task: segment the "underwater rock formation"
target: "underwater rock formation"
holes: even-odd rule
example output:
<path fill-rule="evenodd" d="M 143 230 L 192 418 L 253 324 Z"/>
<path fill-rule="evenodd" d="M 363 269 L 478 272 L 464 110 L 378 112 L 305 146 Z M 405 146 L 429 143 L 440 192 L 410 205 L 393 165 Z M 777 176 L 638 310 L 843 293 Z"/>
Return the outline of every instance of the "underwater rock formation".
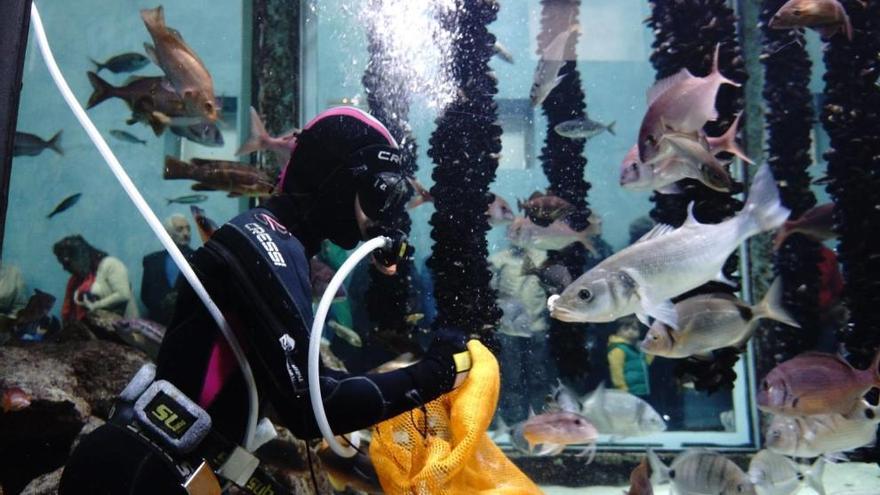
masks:
<path fill-rule="evenodd" d="M 768 22 L 786 0 L 764 0 L 760 16 L 761 26 L 764 40 L 761 58 L 765 68 L 764 99 L 766 103 L 765 115 L 767 130 L 767 161 L 778 184 L 782 204 L 791 210 L 790 220 L 797 218 L 816 204 L 816 198 L 810 188 L 811 178 L 808 169 L 813 162 L 810 155 L 812 125 L 814 121 L 813 101 L 809 86 L 811 71 L 811 62 L 806 51 L 804 35 L 796 30 L 769 29 Z M 820 244 L 803 236 L 794 235 L 782 245 L 774 257 L 776 275 L 782 277 L 784 306 L 802 323 L 800 329 L 774 322 L 764 322 L 756 335 L 761 350 L 758 354 L 757 368 L 759 377 L 777 364 L 816 346 L 820 329 L 818 309 Z"/>
<path fill-rule="evenodd" d="M 698 76 L 703 76 L 709 73 L 716 44 L 720 44 L 719 67 L 725 76 L 739 83 L 745 83 L 748 77 L 737 36 L 735 15 L 725 0 L 679 0 L 674 2 L 657 1 L 651 2 L 652 14 L 648 22 L 655 35 L 654 50 L 650 59 L 656 70 L 658 80 L 671 76 L 683 68 Z M 694 202 L 694 215 L 701 223 L 717 223 L 731 216 L 742 207 L 742 202 L 732 196 L 742 191 L 742 185 L 737 182 L 729 193 L 714 191 L 689 178 L 679 183 L 683 190 L 683 194 L 671 195 L 653 194 L 651 198 L 656 204 L 649 215 L 658 223 L 680 226 L 686 218 L 688 204 Z M 715 361 L 682 361 L 676 371 L 677 376 L 690 376 L 698 388 L 713 391 L 719 387 L 732 388 L 732 378 L 736 374 L 726 365 L 736 361 L 720 355 Z M 711 136 L 718 136 L 729 127 L 743 107 L 743 89 L 723 84 L 715 101 L 719 116 L 716 121 L 707 123 L 704 129 Z M 731 291 L 729 287 L 722 284 L 711 283 L 679 296 L 676 301 L 706 291 Z M 735 253 L 728 260 L 723 270 L 728 277 L 738 268 L 738 257 Z"/>
<path fill-rule="evenodd" d="M 382 39 L 375 34 L 376 25 L 368 25 L 367 31 L 369 60 L 362 80 L 368 102 L 370 114 L 383 123 L 398 143 L 402 151 L 402 170 L 406 175 L 414 176 L 417 169 L 417 145 L 408 122 L 410 96 L 402 72 L 407 69 L 390 57 Z M 371 265 L 369 269 L 370 284 L 366 292 L 366 306 L 372 323 L 379 333 L 370 333 L 384 344 L 401 353 L 412 347 L 414 324 L 407 322 L 406 316 L 415 312 L 415 308 L 411 307 L 410 295 L 413 291 L 411 274 L 414 262 L 409 259 L 398 264 L 397 274 L 390 276 L 382 275 Z M 406 211 L 401 210 L 393 223 L 409 236 L 412 221 Z M 383 0 L 372 0 L 371 5 L 375 5 Z"/>
<path fill-rule="evenodd" d="M 850 354 L 848 359 L 856 368 L 863 368 L 869 364 L 880 344 L 880 311 L 880 292 L 877 287 L 880 276 L 880 246 L 869 234 L 880 230 L 880 160 L 880 88 L 877 83 L 880 71 L 880 2 L 841 1 L 849 16 L 853 29 L 852 42 L 844 36 L 834 36 L 828 42 L 824 57 L 826 68 L 824 98 L 821 120 L 830 138 L 830 150 L 826 153 L 828 185 L 826 189 L 835 202 L 834 229 L 839 236 L 838 253 L 845 281 L 843 300 L 850 312 L 850 323 L 838 331 L 838 338 Z"/>
<path fill-rule="evenodd" d="M 549 182 L 548 189 L 575 207 L 575 212 L 568 216 L 567 221 L 575 230 L 581 231 L 589 227 L 590 210 L 587 201 L 587 194 L 591 185 L 583 179 L 587 160 L 584 154 L 586 140 L 565 138 L 554 131 L 555 126 L 565 121 L 586 117 L 586 97 L 581 88 L 581 79 L 577 66 L 575 49 L 579 36 L 576 31 L 568 40 L 565 59 L 569 61 L 560 69 L 559 75 L 566 75 L 541 104 L 547 120 L 545 143 L 539 156 L 542 168 Z M 588 334 L 585 330 L 585 324 L 574 324 L 551 319 L 548 334 L 549 349 L 562 377 L 573 379 L 577 377 L 583 378 L 590 370 L 589 356 L 586 352 Z M 538 36 L 538 56 L 548 44 L 570 25 L 578 22 L 581 0 L 542 0 L 541 30 Z M 574 243 L 564 250 L 548 252 L 548 263 L 563 263 L 574 279 L 583 273 L 589 254 L 580 243 Z"/>
<path fill-rule="evenodd" d="M 487 261 L 488 249 L 486 235 L 490 227 L 485 212 L 490 201 L 489 186 L 494 180 L 501 148 L 501 129 L 497 122 L 497 106 L 493 99 L 497 91 L 497 80 L 491 75 L 488 63 L 493 54 L 494 35 L 488 31 L 487 25 L 496 19 L 499 4 L 492 0 L 456 0 L 455 9 L 444 14 L 441 21 L 459 33 L 453 48 L 453 71 L 460 93 L 436 121 L 436 129 L 432 135 L 428 154 L 436 164 L 432 174 L 434 184 L 431 190 L 436 210 L 429 223 L 433 226 L 431 236 L 435 243 L 427 264 L 433 273 L 437 311 L 434 328 L 454 326 L 485 338 L 490 336 L 502 314 L 495 301 L 497 292 L 490 288 L 491 273 Z"/>

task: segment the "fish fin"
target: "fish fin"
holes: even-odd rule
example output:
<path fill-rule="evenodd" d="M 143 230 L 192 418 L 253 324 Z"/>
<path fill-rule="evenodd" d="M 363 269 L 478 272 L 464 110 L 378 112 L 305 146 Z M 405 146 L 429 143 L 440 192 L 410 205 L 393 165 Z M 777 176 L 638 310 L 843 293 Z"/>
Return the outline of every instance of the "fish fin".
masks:
<path fill-rule="evenodd" d="M 672 183 L 667 185 L 666 185 L 656 189 L 656 193 L 657 192 L 665 195 L 678 194 L 684 193 L 680 186 L 676 183 Z"/>
<path fill-rule="evenodd" d="M 64 153 L 63 149 L 61 146 L 61 139 L 63 130 L 59 130 L 47 143 L 47 147 L 51 149 L 63 157 Z"/>
<path fill-rule="evenodd" d="M 588 456 L 586 463 L 588 465 L 592 463 L 595 458 L 597 450 L 597 446 L 595 442 L 585 447 L 582 451 L 575 455 L 575 457 L 579 457 Z"/>
<path fill-rule="evenodd" d="M 504 420 L 499 413 L 496 417 L 497 428 L 493 434 L 493 438 L 497 437 L 498 435 L 505 434 L 509 433 L 512 429 Z"/>
<path fill-rule="evenodd" d="M 88 78 L 93 88 L 93 92 L 90 96 L 86 108 L 89 109 L 111 97 L 114 96 L 113 91 L 114 87 L 108 83 L 94 72 L 87 72 Z"/>
<path fill-rule="evenodd" d="M 724 273 L 723 268 L 714 276 L 713 281 L 719 282 L 729 286 L 733 288 L 738 288 L 738 284 L 732 280 L 727 277 Z"/>
<path fill-rule="evenodd" d="M 611 123 L 606 126 L 606 130 L 612 135 L 616 136 L 616 134 L 614 130 L 614 126 L 616 123 L 616 121 L 612 121 Z"/>
<path fill-rule="evenodd" d="M 791 221 L 786 221 L 778 230 L 775 235 L 772 242 L 772 247 L 774 251 L 778 251 L 787 239 L 793 232 L 791 227 L 792 223 Z"/>
<path fill-rule="evenodd" d="M 695 201 L 691 201 L 687 207 L 687 216 L 685 221 L 681 227 L 688 226 L 698 226 L 702 224 L 696 219 L 693 211 L 695 205 Z"/>
<path fill-rule="evenodd" d="M 671 87 L 683 81 L 694 78 L 687 68 L 682 68 L 678 73 L 658 81 L 647 91 L 647 104 L 649 106 L 662 94 Z"/>
<path fill-rule="evenodd" d="M 641 301 L 642 307 L 647 314 L 676 330 L 679 330 L 678 321 L 678 316 L 673 303 L 669 300 L 656 302 L 643 295 L 640 297 Z"/>
<path fill-rule="evenodd" d="M 661 223 L 656 225 L 649 231 L 640 238 L 633 244 L 636 244 L 647 241 L 657 238 L 661 237 L 677 229 L 673 226 L 666 224 Z"/>
<path fill-rule="evenodd" d="M 843 26 L 842 30 L 847 37 L 848 41 L 852 41 L 853 37 L 853 30 L 851 22 L 849 17 L 845 10 L 841 5 L 841 9 L 843 16 Z"/>
<path fill-rule="evenodd" d="M 758 170 L 750 187 L 747 201 L 737 218 L 740 218 L 739 235 L 743 238 L 747 238 L 757 233 L 777 228 L 785 222 L 790 214 L 790 210 L 781 204 L 779 192 L 774 178 L 766 162 Z"/>
<path fill-rule="evenodd" d="M 95 73 L 98 73 L 107 66 L 98 62 L 90 57 L 89 56 L 89 60 L 96 66 Z"/>
<path fill-rule="evenodd" d="M 531 257 L 525 254 L 521 269 L 521 275 L 523 276 L 534 275 L 539 275 L 535 271 L 536 268 L 531 259 Z"/>
<path fill-rule="evenodd" d="M 145 42 L 143 45 L 146 55 L 154 65 L 162 67 L 159 64 L 157 55 L 154 46 L 150 43 Z"/>
<path fill-rule="evenodd" d="M 140 15 L 147 28 L 151 31 L 165 28 L 164 8 L 161 5 L 153 9 L 143 9 L 140 11 Z"/>
<path fill-rule="evenodd" d="M 776 277 L 771 284 L 766 294 L 755 310 L 754 312 L 756 316 L 771 319 L 793 327 L 800 328 L 801 326 L 789 312 L 783 307 L 783 283 L 781 277 Z"/>
<path fill-rule="evenodd" d="M 650 327 L 651 325 L 648 315 L 642 312 L 636 312 L 635 314 L 638 320 L 643 324 Z"/>
<path fill-rule="evenodd" d="M 562 81 L 569 73 L 565 73 L 556 77 L 553 82 L 551 88 L 554 88 L 558 86 Z"/>
<path fill-rule="evenodd" d="M 536 416 L 536 415 L 531 405 L 530 404 L 529 409 L 528 418 L 532 418 L 532 417 Z"/>
<path fill-rule="evenodd" d="M 749 164 L 754 164 L 754 161 L 750 159 L 742 148 L 737 144 L 736 139 L 739 123 L 743 113 L 741 110 L 726 132 L 718 138 L 717 145 L 718 151 L 725 151 L 733 154 Z"/>
<path fill-rule="evenodd" d="M 821 457 L 825 459 L 826 461 L 831 463 L 846 462 L 850 459 L 842 452 L 827 452 L 829 453 L 824 453 Z"/>
<path fill-rule="evenodd" d="M 250 136 L 246 142 L 236 151 L 235 155 L 238 156 L 249 154 L 265 148 L 264 144 L 268 135 L 264 125 L 257 111 L 252 105 L 250 108 L 250 115 L 251 119 L 250 124 Z"/>
<path fill-rule="evenodd" d="M 825 495 L 825 492 L 822 479 L 826 462 L 824 458 L 820 456 L 807 471 L 805 475 L 806 484 L 820 495 Z"/>
<path fill-rule="evenodd" d="M 717 74 L 721 81 L 721 84 L 728 84 L 732 85 L 740 88 L 741 84 L 731 80 L 727 78 L 721 74 L 719 64 L 720 47 L 720 43 L 717 43 L 715 49 L 713 56 L 712 74 Z"/>
<path fill-rule="evenodd" d="M 163 179 L 169 180 L 178 179 L 186 179 L 190 177 L 191 173 L 192 165 L 169 155 L 166 155 L 165 160 L 165 165 L 163 175 Z"/>
<path fill-rule="evenodd" d="M 653 450 L 652 448 L 648 448 L 646 452 L 651 470 L 651 478 L 650 480 L 653 485 L 658 485 L 669 480 L 669 469 L 662 461 Z"/>
<path fill-rule="evenodd" d="M 593 244 L 590 239 L 589 230 L 585 229 L 584 231 L 578 233 L 577 241 L 588 251 L 589 251 L 592 256 L 597 257 L 599 256 L 599 252 Z"/>
<path fill-rule="evenodd" d="M 159 112 L 153 112 L 148 115 L 147 122 L 151 128 L 156 136 L 160 136 L 164 131 L 167 125 L 157 116 L 164 115 Z"/>

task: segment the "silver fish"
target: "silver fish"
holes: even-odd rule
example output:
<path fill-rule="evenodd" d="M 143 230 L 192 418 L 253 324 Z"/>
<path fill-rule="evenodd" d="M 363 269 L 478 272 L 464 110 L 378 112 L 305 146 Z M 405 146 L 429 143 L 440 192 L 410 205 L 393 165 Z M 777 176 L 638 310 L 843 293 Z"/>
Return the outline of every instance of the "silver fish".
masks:
<path fill-rule="evenodd" d="M 715 158 L 709 149 L 708 143 L 700 141 L 699 137 L 681 133 L 670 132 L 662 135 L 659 140 L 658 153 L 647 163 L 651 165 L 657 163 L 655 173 L 664 166 L 671 164 L 683 164 L 692 170 L 692 176 L 713 190 L 725 192 L 730 190 L 731 184 L 731 179 L 723 164 Z"/>
<path fill-rule="evenodd" d="M 663 194 L 679 194 L 683 191 L 676 183 L 681 180 L 688 178 L 694 179 L 707 184 L 711 180 L 703 176 L 703 171 L 673 154 L 658 163 L 646 164 L 639 159 L 637 145 L 633 145 L 621 162 L 620 169 L 619 184 L 626 189 L 636 191 L 648 191 L 653 190 Z"/>
<path fill-rule="evenodd" d="M 508 63 L 513 64 L 514 60 L 512 53 L 502 44 L 497 40 L 493 45 L 494 54 L 498 56 L 502 60 Z"/>
<path fill-rule="evenodd" d="M 675 328 L 679 328 L 676 310 L 669 299 L 718 277 L 727 258 L 743 241 L 758 233 L 778 227 L 786 220 L 790 211 L 781 205 L 777 188 L 768 166 L 764 164 L 759 170 L 751 187 L 748 199 L 742 211 L 732 218 L 718 224 L 701 224 L 693 217 L 693 202 L 689 207 L 688 219 L 679 229 L 666 225 L 659 225 L 636 243 L 607 258 L 576 280 L 558 296 L 551 296 L 548 301 L 551 317 L 568 322 L 607 322 L 636 312 L 644 322 L 648 314 Z"/>
<path fill-rule="evenodd" d="M 144 67 L 149 63 L 149 59 L 140 53 L 132 52 L 115 55 L 102 63 L 91 59 L 89 60 L 97 66 L 95 72 L 99 74 L 102 69 L 107 69 L 114 73 L 129 72 L 136 71 Z"/>
<path fill-rule="evenodd" d="M 333 320 L 329 320 L 327 324 L 334 332 L 339 337 L 354 347 L 362 347 L 362 340 L 358 334 L 352 329 Z"/>
<path fill-rule="evenodd" d="M 555 37 L 547 46 L 542 54 L 535 71 L 533 84 L 530 90 L 530 100 L 533 107 L 540 105 L 557 85 L 561 82 L 565 75 L 558 76 L 558 72 L 565 64 L 565 48 L 570 37 L 581 30 L 579 24 L 573 24 Z"/>
<path fill-rule="evenodd" d="M 728 346 L 739 347 L 744 345 L 755 331 L 759 319 L 768 318 L 796 327 L 801 327 L 782 305 L 782 279 L 776 278 L 762 301 L 757 305 L 751 306 L 727 293 L 699 295 L 674 304 L 680 327 L 677 331 L 658 321 L 654 322 L 640 345 L 641 349 L 647 353 L 672 358 L 682 358 L 705 353 Z"/>
<path fill-rule="evenodd" d="M 811 467 L 807 468 L 782 455 L 765 449 L 760 451 L 752 457 L 748 471 L 749 477 L 756 487 L 759 495 L 791 495 L 801 488 L 805 480 L 807 485 L 820 495 L 825 495 L 822 479 L 826 462 L 825 458 L 819 457 Z"/>
<path fill-rule="evenodd" d="M 642 121 L 638 137 L 639 157 L 643 162 L 647 162 L 657 153 L 660 137 L 670 129 L 687 133 L 700 131 L 707 122 L 717 119 L 718 113 L 715 107 L 715 100 L 721 84 L 729 84 L 737 87 L 741 85 L 725 77 L 720 73 L 718 63 L 720 45 L 715 48 L 711 73 L 704 77 L 693 76 L 686 68 L 674 75 L 657 82 L 648 92 L 648 109 Z"/>
<path fill-rule="evenodd" d="M 581 413 L 582 407 L 581 402 L 577 395 L 568 387 L 563 384 L 561 379 L 557 379 L 557 385 L 545 399 L 546 406 L 544 410 L 551 411 L 564 411 L 576 413 Z"/>
<path fill-rule="evenodd" d="M 611 435 L 612 440 L 619 438 L 642 436 L 665 431 L 666 423 L 660 415 L 652 406 L 642 399 L 625 391 L 614 389 L 607 389 L 602 383 L 598 388 L 589 394 L 583 401 L 581 407 L 581 413 L 590 420 L 601 434 Z"/>
<path fill-rule="evenodd" d="M 139 144 L 146 145 L 147 141 L 139 138 L 126 131 L 122 130 L 115 129 L 108 132 L 119 140 L 135 144 Z"/>
<path fill-rule="evenodd" d="M 747 475 L 734 463 L 722 455 L 702 449 L 696 449 L 688 450 L 678 455 L 668 468 L 652 450 L 648 448 L 647 452 L 652 471 L 652 483 L 657 484 L 669 480 L 677 493 L 682 494 L 756 495 L 755 487 Z"/>
<path fill-rule="evenodd" d="M 575 242 L 579 242 L 593 254 L 598 253 L 589 238 L 594 232 L 589 228 L 579 232 L 574 230 L 562 220 L 556 220 L 546 227 L 539 226 L 526 217 L 517 217 L 509 226 L 507 232 L 507 238 L 514 246 L 542 250 L 560 250 Z"/>
<path fill-rule="evenodd" d="M 765 440 L 767 448 L 777 453 L 794 457 L 813 457 L 852 450 L 872 443 L 876 440 L 877 427 L 880 422 L 880 407 L 871 405 L 863 400 L 846 415 L 836 413 L 797 417 L 774 415 L 766 431 Z"/>
<path fill-rule="evenodd" d="M 616 135 L 614 129 L 615 121 L 607 125 L 594 121 L 585 116 L 584 118 L 570 120 L 562 122 L 554 126 L 554 131 L 561 136 L 571 139 L 583 139 L 588 140 L 606 131 L 612 135 Z"/>
<path fill-rule="evenodd" d="M 216 124 L 204 122 L 184 126 L 172 125 L 168 128 L 176 135 L 207 147 L 222 147 L 224 144 L 224 139 L 222 133 Z"/>

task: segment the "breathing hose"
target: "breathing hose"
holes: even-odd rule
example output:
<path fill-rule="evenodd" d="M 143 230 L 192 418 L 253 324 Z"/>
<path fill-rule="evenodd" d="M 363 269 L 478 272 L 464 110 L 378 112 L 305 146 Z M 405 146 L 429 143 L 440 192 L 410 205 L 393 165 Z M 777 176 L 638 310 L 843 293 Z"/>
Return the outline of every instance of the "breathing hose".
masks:
<path fill-rule="evenodd" d="M 243 444 L 247 450 L 252 451 L 257 423 L 258 409 L 257 389 L 251 368 L 237 339 L 228 323 L 196 275 L 155 214 L 146 202 L 74 95 L 63 76 L 51 51 L 35 1 L 31 7 L 31 19 L 37 43 L 51 76 L 66 102 L 112 171 L 123 188 L 171 257 L 216 322 L 230 346 L 243 374 L 248 392 L 249 411 Z"/>
<path fill-rule="evenodd" d="M 389 248 L 392 242 L 390 238 L 378 236 L 361 245 L 352 253 L 335 273 L 324 292 L 316 310 L 310 334 L 308 354 L 308 375 L 309 393 L 315 419 L 318 426 L 324 438 L 335 454 L 344 457 L 352 457 L 357 453 L 357 449 L 341 445 L 336 439 L 327 419 L 323 405 L 319 379 L 320 361 L 320 346 L 322 330 L 333 299 L 343 281 L 359 262 L 373 251 L 380 248 Z"/>

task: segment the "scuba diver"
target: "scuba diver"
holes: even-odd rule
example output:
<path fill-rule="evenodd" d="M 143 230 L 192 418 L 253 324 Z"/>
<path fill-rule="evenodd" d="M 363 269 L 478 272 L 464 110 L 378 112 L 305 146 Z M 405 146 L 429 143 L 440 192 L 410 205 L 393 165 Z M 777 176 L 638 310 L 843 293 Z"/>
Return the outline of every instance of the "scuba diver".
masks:
<path fill-rule="evenodd" d="M 308 260 L 317 253 L 324 238 L 348 250 L 362 241 L 382 234 L 394 240 L 392 248 L 374 252 L 372 261 L 384 274 L 394 273 L 398 260 L 411 254 L 405 235 L 394 226 L 409 195 L 408 182 L 401 172 L 399 147 L 384 126 L 368 114 L 352 107 L 335 107 L 320 114 L 309 122 L 291 145 L 291 157 L 280 178 L 274 197 L 227 222 L 191 257 L 192 266 L 236 334 L 252 367 L 261 399 L 260 416 L 265 416 L 269 406 L 285 427 L 301 440 L 320 437 L 308 393 L 307 362 L 310 329 L 313 319 Z M 107 423 L 82 438 L 65 467 L 58 493 L 118 493 L 139 494 L 210 493 L 184 487 L 206 462 L 214 472 L 251 493 L 261 493 L 260 488 L 268 484 L 277 493 L 287 493 L 255 467 L 256 459 L 236 444 L 244 437 L 248 412 L 247 389 L 234 355 L 205 307 L 185 280 L 181 281 L 174 315 L 163 340 L 150 386 L 136 384 L 137 376 L 121 394 Z M 420 406 L 457 387 L 466 375 L 470 363 L 462 330 L 439 329 L 422 360 L 406 368 L 379 374 L 352 375 L 321 368 L 321 391 L 329 424 L 336 435 L 362 429 Z M 180 391 L 162 389 L 148 396 L 163 379 Z"/>

